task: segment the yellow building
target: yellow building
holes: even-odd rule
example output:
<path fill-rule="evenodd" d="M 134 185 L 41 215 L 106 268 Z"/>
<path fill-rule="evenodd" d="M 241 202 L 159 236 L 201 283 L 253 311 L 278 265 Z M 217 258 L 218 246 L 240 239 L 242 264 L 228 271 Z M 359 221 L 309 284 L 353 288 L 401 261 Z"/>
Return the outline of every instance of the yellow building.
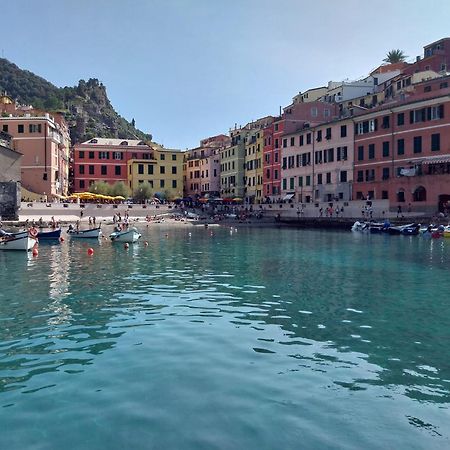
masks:
<path fill-rule="evenodd" d="M 245 145 L 245 172 L 244 176 L 245 184 L 245 201 L 252 204 L 256 203 L 260 203 L 262 199 L 263 185 L 263 133 L 262 129 L 254 129 L 247 135 Z"/>
<path fill-rule="evenodd" d="M 133 194 L 136 192 L 145 184 L 149 185 L 153 194 L 158 194 L 167 200 L 172 200 L 183 197 L 183 151 L 171 149 L 166 149 L 156 144 L 150 143 L 153 150 L 150 159 L 130 159 L 127 164 L 128 184 Z"/>

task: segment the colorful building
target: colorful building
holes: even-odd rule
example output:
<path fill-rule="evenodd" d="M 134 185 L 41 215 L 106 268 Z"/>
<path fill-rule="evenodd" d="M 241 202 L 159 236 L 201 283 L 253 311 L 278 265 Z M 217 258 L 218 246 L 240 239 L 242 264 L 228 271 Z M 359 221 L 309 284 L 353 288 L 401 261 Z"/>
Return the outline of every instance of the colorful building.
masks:
<path fill-rule="evenodd" d="M 28 190 L 48 198 L 59 197 L 67 194 L 69 186 L 69 157 L 70 139 L 68 127 L 62 115 L 58 113 L 51 114 L 34 109 L 30 106 L 23 106 L 16 104 L 9 96 L 4 95 L 0 97 L 0 129 L 12 136 L 12 147 L 24 156 L 21 161 L 21 170 L 22 186 Z"/>
<path fill-rule="evenodd" d="M 263 199 L 263 159 L 264 137 L 264 133 L 263 129 L 254 129 L 249 132 L 245 139 L 245 152 L 244 189 L 244 198 L 245 202 L 250 204 L 261 203 Z"/>
<path fill-rule="evenodd" d="M 199 147 L 186 151 L 183 171 L 185 175 L 184 182 L 184 188 L 185 196 L 193 199 L 204 198 L 215 198 L 220 197 L 220 153 L 222 149 L 229 145 L 230 141 L 229 136 L 221 135 L 210 137 L 202 140 Z"/>
<path fill-rule="evenodd" d="M 148 183 L 155 194 L 159 193 L 167 199 L 182 197 L 183 175 L 182 171 L 183 163 L 183 153 L 178 150 L 166 149 L 153 142 L 147 143 L 143 141 L 106 138 L 95 138 L 80 144 L 75 145 L 73 150 L 74 168 L 74 192 L 82 192 L 87 190 L 94 182 L 103 181 L 112 185 L 117 182 L 125 183 L 133 194 L 143 183 Z"/>
<path fill-rule="evenodd" d="M 355 153 L 353 195 L 355 199 L 388 199 L 392 208 L 407 205 L 408 209 L 433 213 L 442 207 L 442 203 L 450 199 L 450 75 L 414 84 L 414 89 L 408 96 L 400 95 L 396 102 L 382 106 L 355 118 Z"/>

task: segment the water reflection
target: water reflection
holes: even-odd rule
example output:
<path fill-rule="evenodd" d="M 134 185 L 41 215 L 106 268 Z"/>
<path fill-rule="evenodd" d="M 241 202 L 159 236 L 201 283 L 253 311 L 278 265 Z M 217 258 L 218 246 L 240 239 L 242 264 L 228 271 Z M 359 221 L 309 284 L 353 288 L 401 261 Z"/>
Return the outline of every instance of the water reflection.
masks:
<path fill-rule="evenodd" d="M 318 377 L 315 382 L 328 391 L 362 395 L 371 391 L 384 398 L 407 398 L 417 402 L 446 406 L 450 399 L 450 368 L 446 357 L 450 340 L 450 314 L 447 296 L 450 285 L 447 274 L 450 257 L 450 243 L 398 237 L 312 232 L 292 230 L 241 230 L 237 233 L 221 230 L 197 230 L 172 231 L 144 230 L 144 237 L 151 245 L 133 245 L 128 249 L 106 242 L 97 245 L 94 257 L 87 257 L 86 250 L 93 243 L 73 242 L 42 248 L 37 259 L 19 255 L 0 255 L 0 269 L 4 277 L 0 301 L 0 398 L 2 392 L 17 390 L 28 394 L 55 386 L 39 375 L 61 372 L 78 376 L 98 361 L 99 355 L 111 352 L 138 329 L 147 329 L 145 336 L 150 341 L 158 329 L 169 341 L 185 334 L 190 340 L 177 345 L 195 346 L 190 351 L 194 353 L 209 343 L 211 353 L 229 353 L 230 360 L 248 360 L 267 368 L 271 376 Z M 407 422 L 437 434 L 443 431 L 423 418 L 410 415 Z M 141 335 L 132 345 L 144 343 Z M 166 347 L 158 357 L 165 361 Z"/>

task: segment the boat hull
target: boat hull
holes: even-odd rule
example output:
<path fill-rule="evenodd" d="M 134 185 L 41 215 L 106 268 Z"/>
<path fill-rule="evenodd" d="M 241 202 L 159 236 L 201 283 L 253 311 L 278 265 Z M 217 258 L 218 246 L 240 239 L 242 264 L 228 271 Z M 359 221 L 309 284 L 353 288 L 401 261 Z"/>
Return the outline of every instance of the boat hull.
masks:
<path fill-rule="evenodd" d="M 37 238 L 40 240 L 57 240 L 60 238 L 61 234 L 61 229 L 56 229 L 58 230 L 46 231 L 39 231 L 37 235 Z"/>
<path fill-rule="evenodd" d="M 30 251 L 37 244 L 37 240 L 27 235 L 20 237 L 14 237 L 11 239 L 7 239 L 0 241 L 0 250 L 23 251 Z"/>
<path fill-rule="evenodd" d="M 127 231 L 115 232 L 110 235 L 110 239 L 114 242 L 127 243 L 133 243 L 137 241 L 141 236 L 141 235 L 136 229 L 132 229 Z"/>
<path fill-rule="evenodd" d="M 97 239 L 101 237 L 102 233 L 100 228 L 94 228 L 96 229 L 73 231 L 68 231 L 68 235 L 72 238 L 86 238 Z"/>

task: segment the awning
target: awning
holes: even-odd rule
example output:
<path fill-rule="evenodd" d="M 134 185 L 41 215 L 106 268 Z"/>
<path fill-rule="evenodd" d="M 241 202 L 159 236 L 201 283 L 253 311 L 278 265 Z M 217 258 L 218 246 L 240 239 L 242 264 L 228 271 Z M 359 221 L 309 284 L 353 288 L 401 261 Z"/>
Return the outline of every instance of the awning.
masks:
<path fill-rule="evenodd" d="M 422 159 L 422 164 L 434 164 L 449 163 L 450 161 L 450 155 L 444 155 L 440 156 L 437 156 L 429 157 L 423 160 Z"/>
<path fill-rule="evenodd" d="M 296 193 L 288 193 L 281 199 L 284 200 L 289 200 L 293 198 L 295 194 Z"/>

